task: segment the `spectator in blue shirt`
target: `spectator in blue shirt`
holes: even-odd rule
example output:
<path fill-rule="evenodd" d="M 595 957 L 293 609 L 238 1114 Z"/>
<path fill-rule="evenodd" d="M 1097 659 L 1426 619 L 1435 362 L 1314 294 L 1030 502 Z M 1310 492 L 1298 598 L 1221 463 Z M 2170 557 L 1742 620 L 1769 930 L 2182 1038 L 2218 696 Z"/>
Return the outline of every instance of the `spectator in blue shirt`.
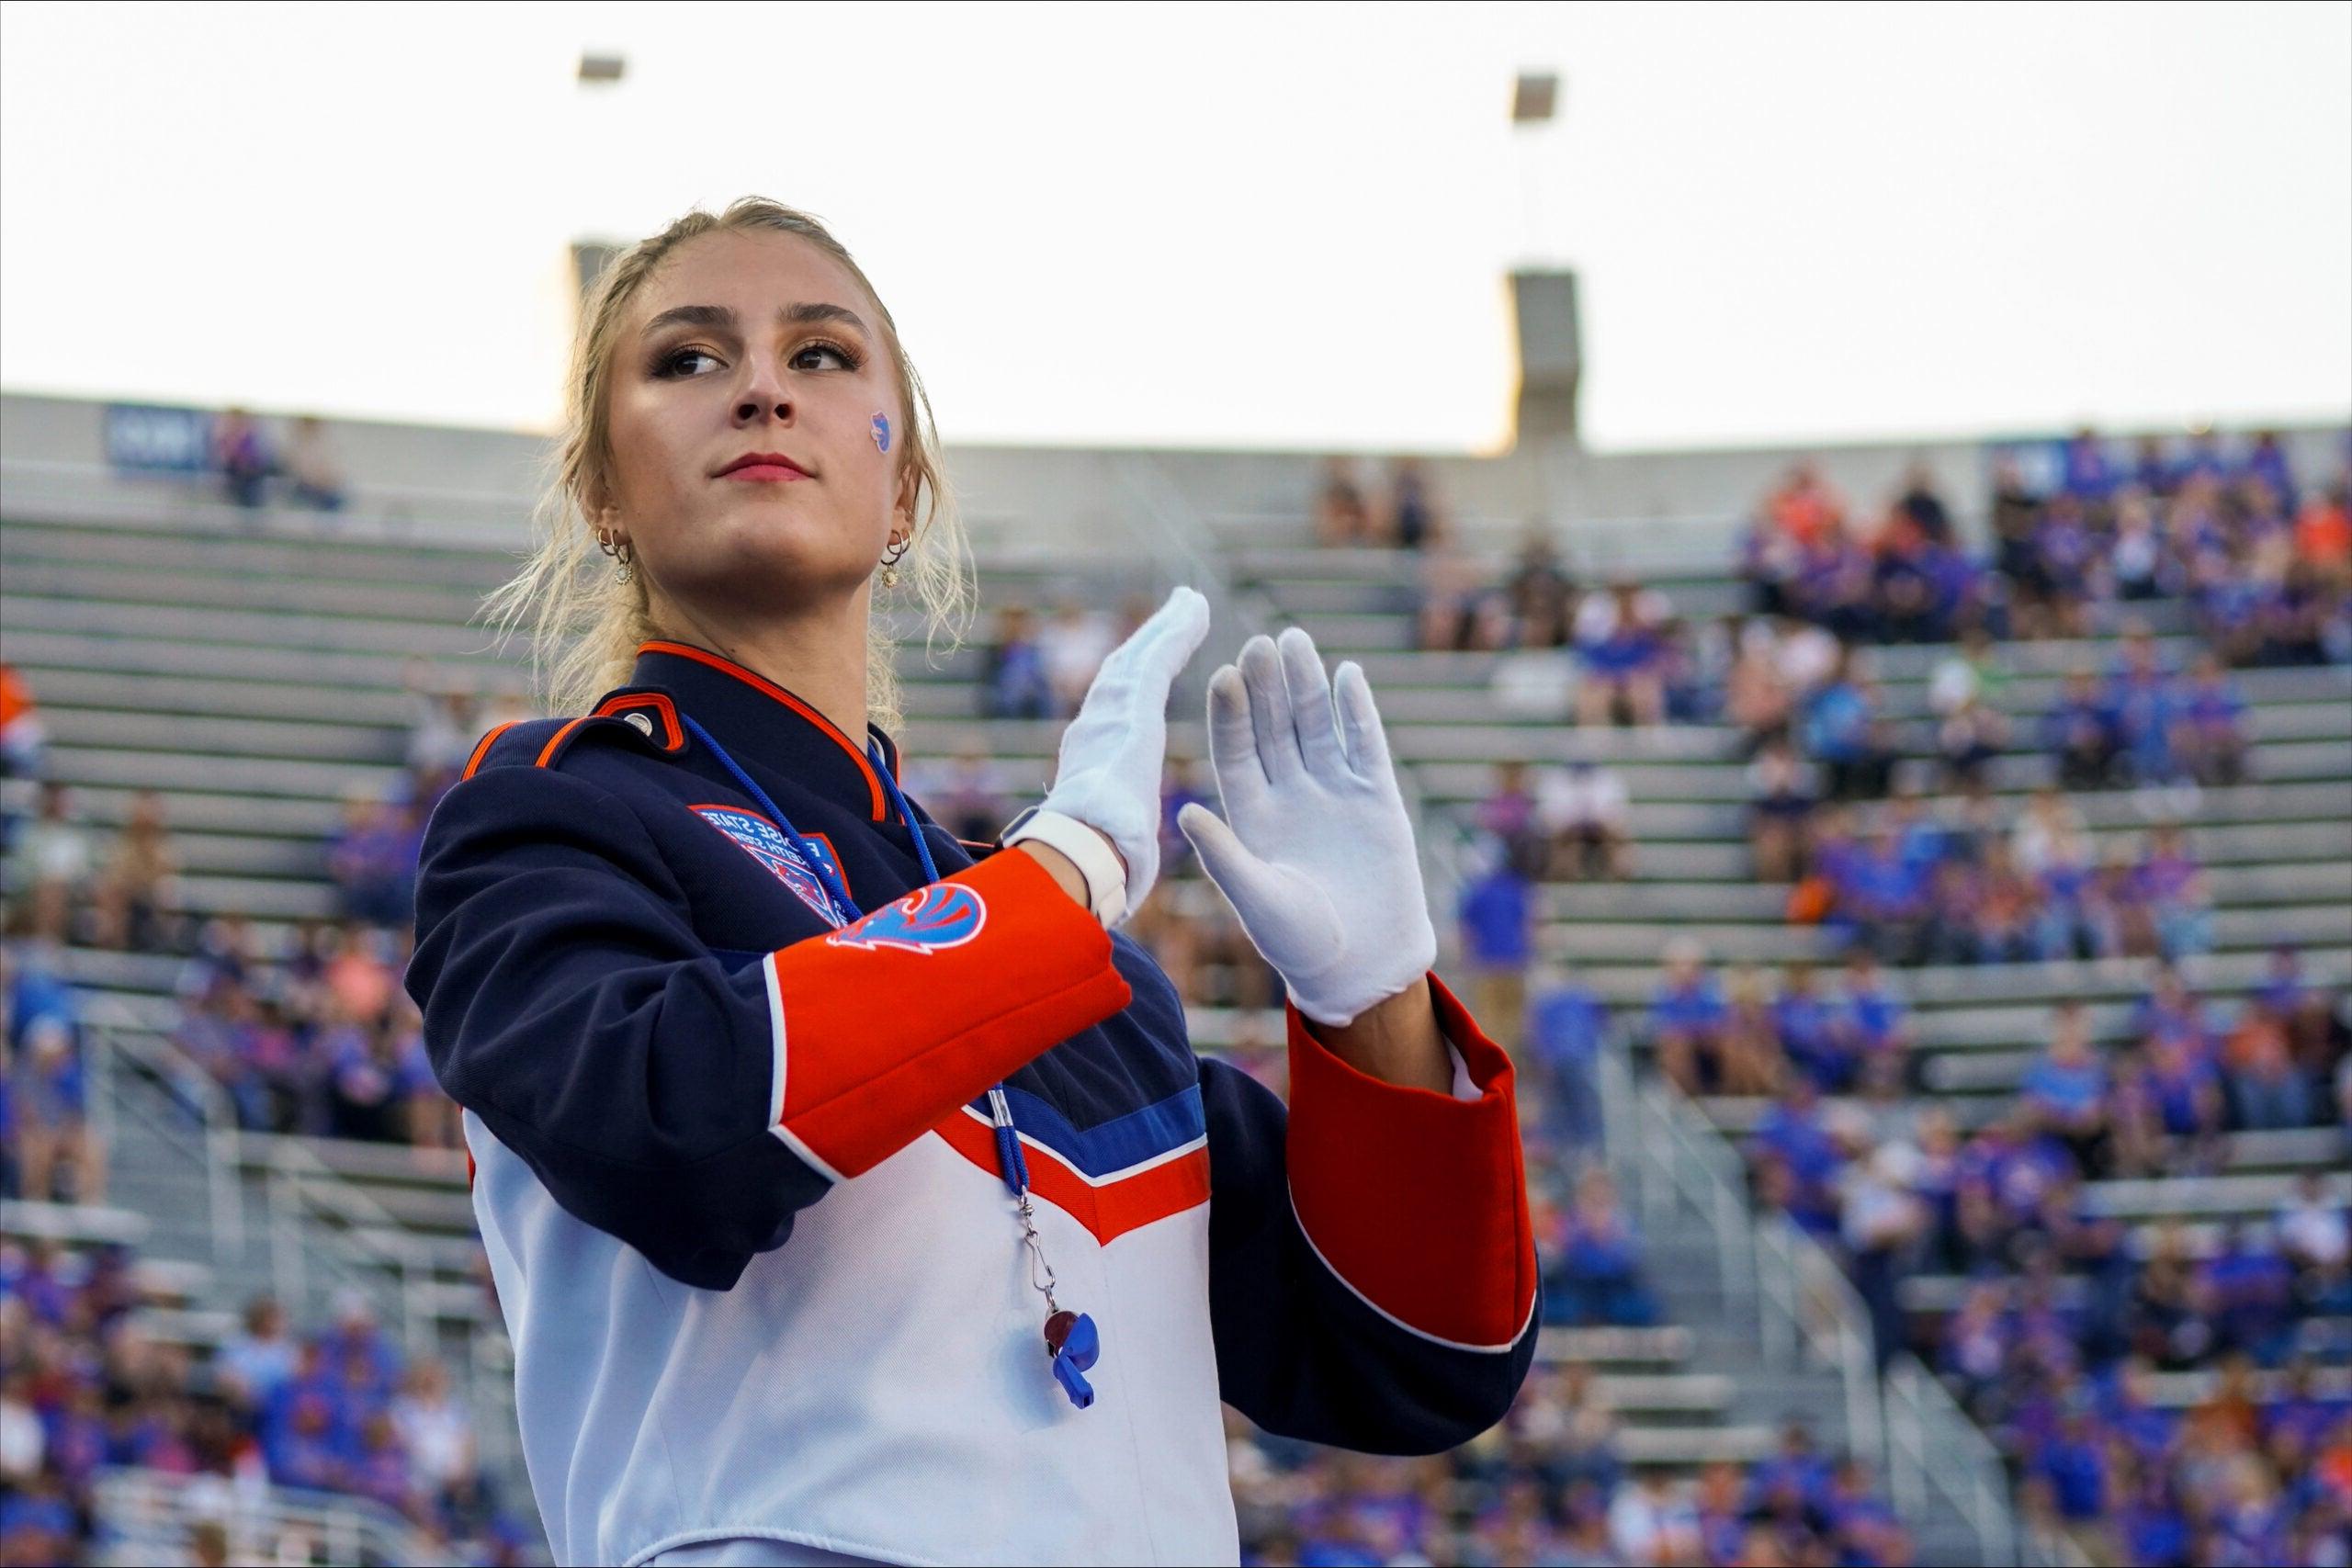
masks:
<path fill-rule="evenodd" d="M 1648 1020 L 1650 1041 L 1661 1070 L 1690 1093 L 1712 1092 L 1715 1088 L 1715 1064 L 1722 1048 L 1721 1035 L 1729 1017 L 1729 1010 L 1717 981 L 1705 971 L 1705 952 L 1694 939 L 1677 938 L 1666 947 L 1663 976 L 1653 996 Z"/>
<path fill-rule="evenodd" d="M 981 685 L 984 711 L 989 717 L 1043 719 L 1056 716 L 1056 701 L 1031 611 L 1023 604 L 1001 605 Z"/>
<path fill-rule="evenodd" d="M 1841 1092 L 1852 1083 L 1860 1061 L 1837 1028 L 1833 1007 L 1817 990 L 1811 963 L 1799 959 L 1789 964 L 1784 970 L 1781 989 L 1770 1006 L 1774 1034 L 1781 1052 L 1792 1066 L 1809 1076 L 1827 1092 Z"/>
<path fill-rule="evenodd" d="M 1488 838 L 1480 846 L 1486 866 L 1468 879 L 1462 890 L 1457 909 L 1464 964 L 1469 972 L 1481 1021 L 1492 1017 L 1489 1036 L 1515 1055 L 1521 1047 L 1527 967 L 1534 956 L 1533 887 L 1510 863 L 1503 845 Z"/>
<path fill-rule="evenodd" d="M 1816 1235 L 1828 1235 L 1836 1231 L 1839 1216 L 1835 1185 L 1846 1160 L 1822 1113 L 1818 1090 L 1809 1077 L 1792 1073 L 1781 1098 L 1767 1109 L 1750 1137 L 1749 1157 L 1760 1167 L 1773 1167 L 1785 1176 L 1785 1190 L 1773 1195 L 1797 1222 Z"/>
<path fill-rule="evenodd" d="M 72 1016 L 46 1010 L 32 1017 L 14 1043 L 9 1099 L 17 1127 L 17 1179 L 25 1198 L 92 1204 L 105 1201 L 105 1153 L 87 1121 L 85 1074 L 76 1024 Z"/>
<path fill-rule="evenodd" d="M 232 1396 L 255 1408 L 267 1404 L 296 1374 L 299 1349 L 286 1332 L 283 1310 L 274 1298 L 258 1295 L 245 1308 L 241 1333 L 222 1345 L 215 1357 L 215 1370 L 232 1386 Z"/>
<path fill-rule="evenodd" d="M 2160 952 L 2168 961 L 2210 951 L 2212 944 L 2213 910 L 2209 882 L 2177 823 L 2160 823 L 2151 831 L 2146 851 L 2132 872 L 2131 890 L 2140 914 L 2150 922 Z"/>
<path fill-rule="evenodd" d="M 1598 1147 L 1602 1131 L 1598 1083 L 1599 1058 L 1606 1044 L 1609 1018 L 1606 1005 L 1590 987 L 1561 968 L 1550 967 L 1541 971 L 1527 1005 L 1526 1035 L 1529 1060 L 1544 1086 L 1542 1124 L 1572 1150 Z"/>
<path fill-rule="evenodd" d="M 2145 1359 L 2134 1356 L 2123 1361 L 2108 1380 L 2099 1418 L 2126 1443 L 2142 1461 L 2160 1461 L 2171 1443 L 2178 1427 L 2177 1413 L 2157 1404 L 2153 1368 Z"/>
<path fill-rule="evenodd" d="M 2101 695 L 2092 671 L 2079 668 L 2069 672 L 2059 698 L 2042 718 L 2043 745 L 2055 760 L 2061 786 L 2070 791 L 2099 789 L 2111 784 L 2121 744 L 2118 717 Z"/>
<path fill-rule="evenodd" d="M 2292 1269 L 2275 1246 L 2245 1224 L 2233 1224 L 2226 1228 L 2221 1250 L 2205 1263 L 2201 1275 L 2217 1305 L 2216 1325 L 2221 1348 L 2270 1363 L 2281 1359 L 2294 1324 L 2294 1280 Z"/>
<path fill-rule="evenodd" d="M 45 1472 L 20 1478 L 12 1476 L 8 1486 L 0 1492 L 0 1560 L 13 1563 L 62 1563 L 77 1560 L 75 1543 L 82 1536 L 74 1511 L 59 1476 Z"/>
<path fill-rule="evenodd" d="M 342 1490 L 349 1478 L 348 1456 L 335 1437 L 335 1409 L 325 1393 L 312 1389 L 296 1393 L 290 1400 L 285 1423 L 265 1433 L 263 1446 L 271 1478 L 282 1484 L 315 1490 Z"/>
<path fill-rule="evenodd" d="M 2050 1043 L 2028 1070 L 2020 1089 L 2021 1102 L 2033 1115 L 2039 1133 L 2064 1145 L 2085 1175 L 2101 1174 L 2109 1168 L 2109 1138 L 2107 1070 L 2091 1038 L 2086 1010 L 2079 1000 L 2068 999 L 2053 1010 Z"/>
<path fill-rule="evenodd" d="M 1792 1498 L 1806 1509 L 1821 1509 L 1830 1501 L 1833 1489 L 1833 1472 L 1830 1462 L 1816 1450 L 1810 1430 L 1800 1419 L 1784 1423 L 1778 1452 L 1758 1462 L 1748 1476 L 1746 1500 L 1750 1510 L 1771 1510 Z"/>
<path fill-rule="evenodd" d="M 2261 480 L 2272 496 L 2283 502 L 2290 502 L 2300 493 L 2296 486 L 2290 465 L 2276 431 L 2256 432 L 2241 463 L 2240 471 L 2244 478 Z"/>
<path fill-rule="evenodd" d="M 2033 1461 L 2033 1469 L 2050 1483 L 2062 1517 L 2072 1522 L 2093 1522 L 2106 1517 L 2110 1492 L 2109 1464 L 2106 1446 L 2091 1410 L 2080 1404 L 2064 1414 L 2059 1433 L 2044 1444 Z"/>
<path fill-rule="evenodd" d="M 5 1000 L 6 1032 L 10 1043 L 19 1043 L 34 1019 L 44 1016 L 64 1018 L 70 1024 L 80 1017 L 74 989 L 53 970 L 49 956 L 37 947 L 24 944 L 0 944 L 0 1000 Z"/>
<path fill-rule="evenodd" d="M 1584 668 L 1577 696 L 1579 724 L 1597 728 L 1614 718 L 1641 727 L 1660 724 L 1666 718 L 1664 669 L 1673 618 L 1671 606 L 1662 594 L 1621 576 L 1605 593 L 1591 594 L 1575 615 L 1574 637 Z"/>
<path fill-rule="evenodd" d="M 2136 784 L 2170 784 L 2180 773 L 2172 744 L 2174 727 L 2184 706 L 2178 681 L 2163 663 L 2150 629 L 2144 623 L 2134 621 L 2124 627 L 2121 657 L 2109 674 L 2103 705 L 2113 716 L 2122 752 L 2129 760 Z"/>
<path fill-rule="evenodd" d="M 2214 652 L 2204 650 L 2196 657 L 2180 706 L 2175 735 L 2176 745 L 2191 775 L 2201 784 L 2224 785 L 2244 783 L 2248 745 L 2247 706 L 2236 684 Z"/>
<path fill-rule="evenodd" d="M 1930 916 L 1929 882 L 1932 863 L 1909 852 L 1891 826 L 1882 824 L 1869 838 L 1860 852 L 1843 867 L 1843 881 L 1836 890 L 1838 914 L 1860 944 L 1898 964 L 1918 963 L 1923 952 L 1925 924 Z"/>
<path fill-rule="evenodd" d="M 2161 959 L 2153 966 L 2148 992 L 2134 1002 L 2128 1025 L 2133 1039 L 2144 1041 L 2160 1034 L 2178 1034 L 2188 1037 L 2202 1049 L 2211 1045 L 2214 1036 L 2201 999 L 2191 990 L 2177 964 Z"/>
<path fill-rule="evenodd" d="M 363 791 L 354 791 L 345 796 L 343 821 L 328 850 L 328 867 L 338 887 L 337 917 L 381 926 L 407 925 L 413 919 L 415 870 L 420 836 L 411 810 L 402 802 L 376 800 Z"/>
<path fill-rule="evenodd" d="M 2290 1015 L 2299 1007 L 2307 986 L 2302 971 L 2300 949 L 2292 943 L 2281 943 L 2272 949 L 2267 958 L 2264 976 L 2255 992 L 2256 997 L 2275 1014 L 2283 1017 Z"/>
<path fill-rule="evenodd" d="M 1873 1492 L 1866 1465 L 1850 1458 L 1838 1465 L 1824 1511 L 1840 1563 L 1888 1568 L 1913 1561 L 1910 1536 L 1890 1504 Z"/>
<path fill-rule="evenodd" d="M 1928 539 L 1908 517 L 1898 515 L 1883 535 L 1874 573 L 1878 631 L 1884 641 L 1925 643 L 1948 641 L 1951 638 L 1962 583 L 1952 573 L 1954 553 Z"/>
<path fill-rule="evenodd" d="M 2112 495 L 2117 484 L 2117 475 L 2108 457 L 2103 441 L 2093 429 L 2084 427 L 2065 442 L 2061 456 L 2060 493 L 2088 502 L 2105 502 Z"/>
<path fill-rule="evenodd" d="M 1545 1285 L 1546 1313 L 1550 1321 L 1585 1325 L 1649 1326 L 1657 1323 L 1658 1307 L 1641 1278 L 1641 1244 L 1618 1202 L 1613 1186 L 1603 1168 L 1589 1166 L 1578 1179 L 1575 1198 L 1563 1223 L 1555 1267 Z"/>
<path fill-rule="evenodd" d="M 1877 709 L 1874 688 L 1854 670 L 1850 653 L 1841 654 L 1838 669 L 1806 701 L 1799 718 L 1799 738 L 1805 753 L 1822 765 L 1829 796 L 1840 800 L 1883 797 L 1887 790 L 1894 759 Z"/>
<path fill-rule="evenodd" d="M 277 460 L 256 419 L 243 407 L 229 407 L 216 421 L 213 431 L 213 463 L 222 479 L 226 498 L 242 508 L 254 509 L 266 504 L 267 479 L 279 469 Z"/>
<path fill-rule="evenodd" d="M 2221 1073 L 2202 1036 L 2164 1031 L 2144 1036 L 2134 1066 L 2118 1088 L 2117 1129 L 2120 1142 L 2129 1141 L 2133 1152 L 2131 1163 L 2139 1169 L 2192 1169 L 2219 1160 L 2218 1140 L 2225 1119 L 2224 1088 Z"/>
<path fill-rule="evenodd" d="M 2038 563 L 2046 629 L 2054 636 L 2078 637 L 2091 634 L 2088 605 L 2101 581 L 2100 536 L 2094 530 L 2083 502 L 2063 494 L 2050 501 L 2034 530 L 2031 544 Z"/>
<path fill-rule="evenodd" d="M 1962 1150 L 1955 1168 L 1955 1212 L 1963 1252 L 1974 1261 L 2000 1259 L 2009 1241 L 2024 1227 L 2040 1224 L 2049 1193 L 2075 1175 L 2075 1165 L 2064 1148 L 2038 1135 L 2037 1117 L 2031 1109 L 2021 1105 L 1973 1135 Z"/>
<path fill-rule="evenodd" d="M 2186 487 L 2191 480 L 2199 479 L 2219 481 L 2228 479 L 2232 468 L 2217 431 L 2209 426 L 2193 431 L 2173 458 L 2170 468 L 2172 488 L 2177 491 Z"/>
<path fill-rule="evenodd" d="M 1875 955 L 1862 947 L 1848 953 L 1839 998 L 1831 1022 L 1842 1055 L 1858 1064 L 1871 1058 L 1889 1057 L 1905 1063 L 1912 1041 L 1909 1010 L 1886 976 Z"/>

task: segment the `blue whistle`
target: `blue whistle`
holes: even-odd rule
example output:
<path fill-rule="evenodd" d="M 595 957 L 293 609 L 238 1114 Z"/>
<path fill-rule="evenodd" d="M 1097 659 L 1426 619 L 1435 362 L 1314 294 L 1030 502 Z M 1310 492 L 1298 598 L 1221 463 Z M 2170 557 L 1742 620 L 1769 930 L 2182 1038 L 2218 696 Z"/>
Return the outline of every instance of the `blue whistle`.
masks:
<path fill-rule="evenodd" d="M 1073 1314 L 1066 1310 L 1055 1314 L 1046 1325 L 1046 1336 L 1052 1360 L 1052 1373 L 1076 1408 L 1086 1409 L 1094 1402 L 1094 1392 L 1082 1374 L 1097 1363 L 1100 1354 L 1100 1337 L 1095 1323 L 1088 1314 Z"/>

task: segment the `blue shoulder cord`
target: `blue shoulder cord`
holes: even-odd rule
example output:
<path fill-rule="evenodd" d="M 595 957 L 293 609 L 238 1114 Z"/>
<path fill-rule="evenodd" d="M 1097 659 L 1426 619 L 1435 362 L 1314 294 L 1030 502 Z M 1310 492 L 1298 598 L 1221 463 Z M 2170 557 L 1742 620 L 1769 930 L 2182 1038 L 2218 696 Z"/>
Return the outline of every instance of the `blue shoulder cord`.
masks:
<path fill-rule="evenodd" d="M 988 1091 L 1001 1175 L 1014 1201 L 1023 1231 L 1023 1243 L 1031 1256 L 1031 1284 L 1046 1298 L 1049 1314 L 1044 1330 L 1053 1374 L 1075 1406 L 1084 1409 L 1092 1404 L 1095 1394 L 1082 1374 L 1100 1359 L 1100 1335 L 1090 1314 L 1059 1309 L 1054 1292 L 1056 1277 L 1044 1257 L 1028 1193 L 1028 1168 L 1001 1081 Z M 695 719 L 681 710 L 679 718 L 763 808 L 820 881 L 843 926 L 863 915 L 837 874 L 768 795 Z M 922 832 L 876 744 L 869 740 L 869 759 L 910 835 L 928 885 L 942 880 Z"/>

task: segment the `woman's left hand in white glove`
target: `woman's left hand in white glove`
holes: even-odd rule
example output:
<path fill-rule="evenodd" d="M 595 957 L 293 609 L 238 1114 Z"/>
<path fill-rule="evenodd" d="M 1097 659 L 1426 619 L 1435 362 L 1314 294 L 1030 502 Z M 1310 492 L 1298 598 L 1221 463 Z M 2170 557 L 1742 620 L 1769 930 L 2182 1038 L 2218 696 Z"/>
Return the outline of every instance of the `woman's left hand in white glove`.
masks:
<path fill-rule="evenodd" d="M 1329 681 L 1309 635 L 1293 626 L 1275 638 L 1251 637 L 1235 665 L 1222 666 L 1209 682 L 1208 723 L 1211 757 L 1226 819 L 1193 803 L 1180 811 L 1178 823 L 1260 952 L 1283 978 L 1292 1000 L 1306 1018 L 1329 1026 L 1346 1026 L 1385 998 L 1403 993 L 1428 972 L 1437 953 L 1412 832 L 1377 712 L 1360 666 L 1348 660 Z"/>

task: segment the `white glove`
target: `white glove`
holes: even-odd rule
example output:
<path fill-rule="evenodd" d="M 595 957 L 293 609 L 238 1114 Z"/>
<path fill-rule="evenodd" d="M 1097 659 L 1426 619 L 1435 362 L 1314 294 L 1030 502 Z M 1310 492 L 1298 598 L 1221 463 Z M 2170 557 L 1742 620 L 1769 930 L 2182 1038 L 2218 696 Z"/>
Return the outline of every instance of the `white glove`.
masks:
<path fill-rule="evenodd" d="M 1060 740 L 1056 778 L 1040 808 L 1065 814 L 1102 832 L 1125 862 L 1127 912 L 1139 908 L 1158 875 L 1167 706 L 1172 681 L 1204 638 L 1211 620 L 1208 602 L 1196 589 L 1179 585 L 1158 611 L 1106 657 Z"/>
<path fill-rule="evenodd" d="M 1422 976 L 1435 961 L 1436 946 L 1410 826 L 1375 707 L 1361 668 L 1351 660 L 1339 666 L 1335 694 L 1308 634 L 1292 626 L 1275 641 L 1258 636 L 1245 644 L 1237 667 L 1222 666 L 1210 680 L 1208 704 L 1210 749 L 1226 820 L 1192 803 L 1179 814 L 1179 824 L 1260 952 L 1283 977 L 1298 1011 L 1318 1023 L 1340 1027 Z"/>

